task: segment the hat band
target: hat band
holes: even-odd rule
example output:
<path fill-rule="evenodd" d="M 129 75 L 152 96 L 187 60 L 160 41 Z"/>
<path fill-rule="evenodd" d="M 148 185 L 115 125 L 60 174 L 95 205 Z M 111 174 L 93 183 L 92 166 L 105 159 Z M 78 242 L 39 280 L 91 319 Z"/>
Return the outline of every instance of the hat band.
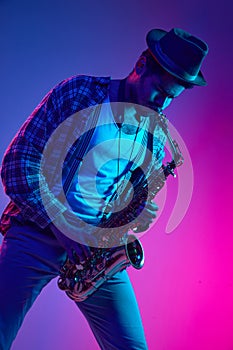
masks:
<path fill-rule="evenodd" d="M 187 72 L 186 72 L 169 58 L 166 54 L 167 53 L 164 53 L 159 44 L 159 42 L 156 42 L 155 46 L 157 51 L 157 53 L 162 61 L 166 68 L 172 72 L 177 76 L 184 79 L 185 80 L 187 80 L 191 82 L 195 80 L 197 76 L 198 75 L 191 75 Z M 155 55 L 152 52 L 153 56 Z M 156 56 L 155 58 L 157 59 Z M 165 56 L 165 61 L 164 59 Z"/>

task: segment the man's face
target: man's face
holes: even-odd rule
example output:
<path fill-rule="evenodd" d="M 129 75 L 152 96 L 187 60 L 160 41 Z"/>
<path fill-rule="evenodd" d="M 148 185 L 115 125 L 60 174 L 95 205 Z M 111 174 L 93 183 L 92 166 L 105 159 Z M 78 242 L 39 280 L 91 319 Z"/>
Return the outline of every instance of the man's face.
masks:
<path fill-rule="evenodd" d="M 158 112 L 160 112 L 166 108 L 172 101 L 175 98 L 181 94 L 185 89 L 182 85 L 179 84 L 177 80 L 173 76 L 166 72 L 164 74 L 160 75 L 151 71 L 145 66 L 143 71 L 136 74 L 136 78 L 134 80 L 134 86 L 132 90 L 134 96 L 132 97 L 136 98 L 136 103 L 146 106 Z"/>

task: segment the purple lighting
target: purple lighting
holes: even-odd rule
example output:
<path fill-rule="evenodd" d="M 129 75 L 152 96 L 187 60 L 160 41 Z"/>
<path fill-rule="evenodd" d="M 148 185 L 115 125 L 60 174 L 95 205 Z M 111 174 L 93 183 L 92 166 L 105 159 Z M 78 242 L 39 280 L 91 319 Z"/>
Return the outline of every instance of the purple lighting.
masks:
<path fill-rule="evenodd" d="M 145 48 L 145 34 L 152 28 L 161 28 L 168 30 L 174 27 L 182 28 L 204 39 L 209 45 L 210 51 L 203 65 L 203 73 L 208 83 L 208 87 L 197 87 L 186 91 L 164 111 L 183 139 L 190 155 L 193 173 L 193 188 L 187 212 L 171 234 L 166 234 L 166 228 L 170 218 L 178 190 L 172 178 L 167 185 L 166 202 L 158 221 L 141 240 L 145 253 L 145 266 L 139 271 L 128 269 L 138 300 L 150 350 L 233 350 L 233 273 L 232 250 L 233 245 L 232 202 L 233 195 L 232 176 L 233 171 L 232 154 L 232 59 L 232 3 L 228 0 L 220 6 L 214 6 L 212 0 L 187 2 L 179 0 L 166 2 L 121 0 L 117 2 L 105 1 L 42 1 L 36 2 L 25 0 L 19 2 L 0 0 L 1 57 L 0 73 L 1 79 L 1 134 L 0 151 L 1 159 L 6 148 L 20 126 L 46 93 L 56 84 L 67 77 L 77 74 L 87 74 L 97 76 L 111 76 L 116 79 L 125 77 L 131 70 L 136 59 Z M 58 289 L 55 280 L 44 289 L 28 314 L 11 350 L 77 350 L 97 350 L 98 346 L 86 321 L 75 305 Z M 8 201 L 1 187 L 0 209 L 1 213 Z"/>

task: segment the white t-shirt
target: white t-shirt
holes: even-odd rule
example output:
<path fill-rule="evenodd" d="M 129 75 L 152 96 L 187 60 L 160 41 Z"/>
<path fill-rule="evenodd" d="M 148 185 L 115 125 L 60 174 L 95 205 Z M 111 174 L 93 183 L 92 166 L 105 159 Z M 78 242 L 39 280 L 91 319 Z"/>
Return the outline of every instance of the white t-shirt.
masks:
<path fill-rule="evenodd" d="M 146 150 L 142 143 L 142 139 L 145 138 L 145 128 L 140 128 L 132 135 L 124 133 L 123 129 L 121 130 L 115 121 L 110 104 L 107 100 L 102 105 L 98 121 L 88 149 L 83 161 L 80 165 L 67 194 L 67 199 L 69 204 L 72 209 L 80 218 L 89 223 L 96 224 L 101 219 L 106 204 L 115 192 L 120 182 L 125 179 L 125 175 L 128 171 L 127 166 L 131 165 L 135 168 L 141 165 L 144 159 Z"/>

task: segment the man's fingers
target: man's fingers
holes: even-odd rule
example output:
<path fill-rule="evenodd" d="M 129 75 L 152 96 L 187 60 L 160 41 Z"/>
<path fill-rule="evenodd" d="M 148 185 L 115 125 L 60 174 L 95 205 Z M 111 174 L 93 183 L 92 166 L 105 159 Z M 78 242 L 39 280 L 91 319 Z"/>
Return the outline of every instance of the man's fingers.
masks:
<path fill-rule="evenodd" d="M 149 202 L 147 202 L 146 207 L 147 208 L 150 210 L 154 211 L 158 211 L 159 208 L 158 208 L 157 204 L 151 201 Z"/>
<path fill-rule="evenodd" d="M 68 257 L 68 259 L 69 259 L 71 263 L 76 264 L 78 259 L 77 258 L 76 254 L 75 256 L 76 252 L 73 250 L 75 249 L 69 248 L 71 249 L 66 249 Z"/>
<path fill-rule="evenodd" d="M 75 259 L 77 263 L 81 263 L 91 257 L 91 250 L 89 246 L 80 244 L 76 244 L 73 248 L 73 256 L 75 256 Z"/>
<path fill-rule="evenodd" d="M 144 208 L 141 213 L 141 218 L 145 218 L 146 219 L 151 218 L 155 218 L 156 216 L 156 214 L 158 210 L 158 206 L 153 203 L 148 203 Z"/>
<path fill-rule="evenodd" d="M 147 202 L 139 217 L 138 216 L 139 221 L 136 228 L 132 230 L 136 233 L 138 233 L 146 231 L 152 223 L 154 221 L 152 220 L 156 218 L 156 213 L 158 210 L 159 209 L 157 205 L 153 202 Z"/>
<path fill-rule="evenodd" d="M 133 229 L 133 232 L 138 233 L 146 231 L 149 227 L 149 224 L 148 223 L 144 224 L 146 223 L 140 223 L 140 225 L 139 223 L 135 229 Z"/>

